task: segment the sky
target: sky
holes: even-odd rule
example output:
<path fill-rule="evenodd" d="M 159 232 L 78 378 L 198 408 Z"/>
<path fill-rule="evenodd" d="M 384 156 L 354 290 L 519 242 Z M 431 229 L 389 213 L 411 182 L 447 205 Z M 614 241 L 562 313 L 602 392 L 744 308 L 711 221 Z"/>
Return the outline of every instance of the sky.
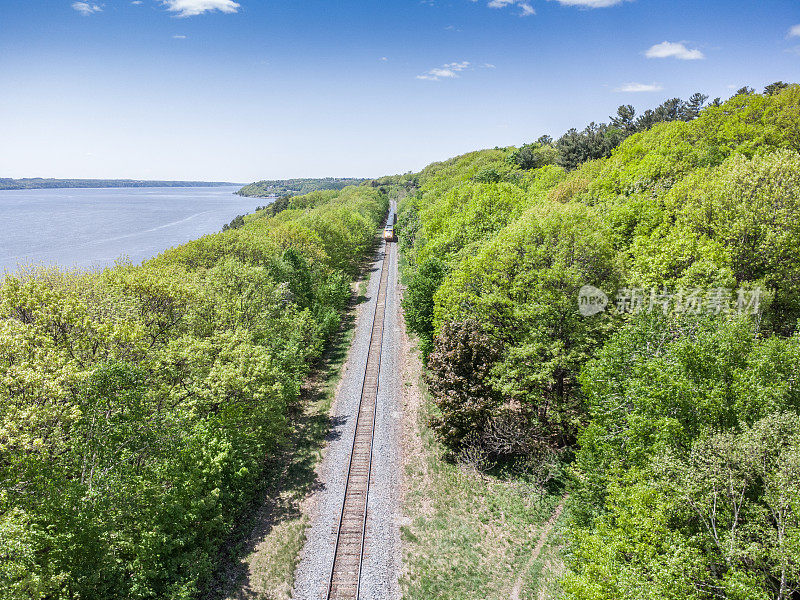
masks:
<path fill-rule="evenodd" d="M 696 91 L 725 99 L 746 84 L 759 90 L 773 81 L 800 82 L 800 2 L 793 0 L 426 0 L 358 2 L 354 0 L 0 0 L 0 177 L 181 179 L 243 182 L 294 177 L 371 177 L 419 170 L 426 164 L 480 148 L 523 144 L 546 134 L 557 137 L 570 128 L 607 120 L 620 104 L 633 104 L 640 112 L 672 97 L 687 97 Z"/>

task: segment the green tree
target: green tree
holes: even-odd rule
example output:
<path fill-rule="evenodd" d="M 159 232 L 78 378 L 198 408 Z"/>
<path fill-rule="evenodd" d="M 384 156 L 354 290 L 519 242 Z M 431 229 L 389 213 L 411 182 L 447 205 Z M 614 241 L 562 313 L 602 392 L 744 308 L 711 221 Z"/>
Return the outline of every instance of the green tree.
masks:
<path fill-rule="evenodd" d="M 424 261 L 415 272 L 408 286 L 403 299 L 403 306 L 406 321 L 410 329 L 420 337 L 423 356 L 427 356 L 431 349 L 433 331 L 434 295 L 441 285 L 446 275 L 447 271 L 445 264 L 439 258 L 429 258 Z"/>
<path fill-rule="evenodd" d="M 782 81 L 778 81 L 768 85 L 764 87 L 764 94 L 771 96 L 778 93 L 783 90 L 790 86 Z"/>
<path fill-rule="evenodd" d="M 685 102 L 683 102 L 679 110 L 679 115 L 682 120 L 686 121 L 690 121 L 698 117 L 703 107 L 708 99 L 708 95 L 699 93 L 695 93 Z"/>
<path fill-rule="evenodd" d="M 508 158 L 509 162 L 525 170 L 534 169 L 551 164 L 555 164 L 558 158 L 558 151 L 550 144 L 542 144 L 538 143 L 526 144 L 511 153 Z"/>
<path fill-rule="evenodd" d="M 438 338 L 447 323 L 473 319 L 504 349 L 492 371 L 491 383 L 506 400 L 517 404 L 533 415 L 535 435 L 542 443 L 559 447 L 573 442 L 582 418 L 581 400 L 576 378 L 579 367 L 609 331 L 611 319 L 608 314 L 587 318 L 578 313 L 579 290 L 587 284 L 614 289 L 618 276 L 615 258 L 602 222 L 592 210 L 580 205 L 533 206 L 523 217 L 488 244 L 473 258 L 465 260 L 447 279 L 436 295 L 435 325 Z"/>
<path fill-rule="evenodd" d="M 610 117 L 610 122 L 611 126 L 624 131 L 630 134 L 636 131 L 635 119 L 636 115 L 636 109 L 631 105 L 621 105 L 617 110 L 617 115 Z"/>

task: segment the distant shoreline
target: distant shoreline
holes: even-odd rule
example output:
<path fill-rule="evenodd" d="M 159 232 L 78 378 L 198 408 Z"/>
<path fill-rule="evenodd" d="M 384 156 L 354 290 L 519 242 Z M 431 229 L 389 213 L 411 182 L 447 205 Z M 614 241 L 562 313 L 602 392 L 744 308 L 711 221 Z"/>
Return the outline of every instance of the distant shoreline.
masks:
<path fill-rule="evenodd" d="M 182 181 L 168 181 L 121 179 L 108 180 L 96 179 L 70 179 L 26 178 L 18 179 L 0 178 L 0 190 L 51 189 L 100 188 L 139 188 L 162 187 L 177 187 L 175 188 L 242 186 L 242 183 L 222 182 Z"/>
<path fill-rule="evenodd" d="M 268 198 L 286 196 L 304 195 L 316 191 L 338 191 L 348 186 L 357 186 L 371 180 L 360 178 L 341 178 L 327 177 L 325 178 L 299 178 L 279 180 L 264 180 L 245 185 L 236 194 L 243 197 Z"/>

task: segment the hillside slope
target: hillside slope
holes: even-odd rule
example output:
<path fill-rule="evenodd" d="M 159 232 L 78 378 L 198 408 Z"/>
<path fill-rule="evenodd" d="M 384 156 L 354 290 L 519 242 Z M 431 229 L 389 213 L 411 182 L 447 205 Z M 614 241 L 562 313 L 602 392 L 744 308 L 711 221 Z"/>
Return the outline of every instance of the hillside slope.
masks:
<path fill-rule="evenodd" d="M 431 165 L 416 176 L 417 190 L 401 203 L 398 229 L 408 267 L 405 309 L 409 327 L 419 335 L 427 358 L 428 382 L 436 406 L 429 425 L 454 458 L 465 456 L 497 477 L 530 477 L 530 465 L 559 465 L 555 479 L 572 490 L 567 535 L 571 568 L 562 585 L 568 598 L 788 598 L 800 584 L 800 503 L 800 461 L 800 392 L 796 375 L 800 338 L 795 334 L 800 302 L 800 85 L 765 94 L 744 92 L 686 117 L 650 125 L 610 150 L 598 145 L 602 158 L 575 162 L 564 141 L 540 140 L 522 157 L 519 149 L 484 150 Z M 587 129 L 583 144 L 613 136 L 613 128 Z M 600 305 L 579 305 L 591 293 Z"/>

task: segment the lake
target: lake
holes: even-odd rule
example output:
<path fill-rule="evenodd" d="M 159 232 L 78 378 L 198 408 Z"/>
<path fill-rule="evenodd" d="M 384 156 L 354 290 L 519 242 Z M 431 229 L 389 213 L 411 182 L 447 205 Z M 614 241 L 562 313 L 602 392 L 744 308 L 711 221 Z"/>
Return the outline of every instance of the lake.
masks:
<path fill-rule="evenodd" d="M 68 268 L 92 269 L 110 265 L 123 255 L 136 264 L 169 248 L 220 230 L 237 215 L 253 212 L 257 206 L 269 204 L 270 200 L 261 198 L 244 198 L 233 194 L 239 188 L 226 186 L 197 188 L 133 188 L 0 190 L 0 276 L 6 270 L 13 271 L 21 264 L 56 265 Z"/>

